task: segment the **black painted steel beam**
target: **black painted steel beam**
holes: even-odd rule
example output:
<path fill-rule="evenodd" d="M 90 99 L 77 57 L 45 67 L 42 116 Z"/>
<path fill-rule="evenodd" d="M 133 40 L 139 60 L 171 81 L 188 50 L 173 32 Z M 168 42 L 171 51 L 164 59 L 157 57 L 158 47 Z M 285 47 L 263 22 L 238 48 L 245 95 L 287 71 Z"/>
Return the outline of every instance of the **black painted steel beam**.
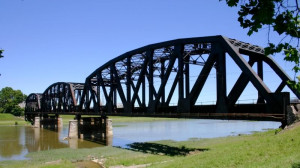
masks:
<path fill-rule="evenodd" d="M 247 85 L 250 81 L 249 77 L 247 76 L 245 72 L 242 72 L 240 76 L 239 77 L 228 95 L 228 107 L 230 108 L 235 104 L 242 93 L 246 87 Z M 254 63 L 253 59 L 250 59 L 248 63 L 250 67 L 251 66 L 252 67 L 255 62 Z"/>
<path fill-rule="evenodd" d="M 198 96 L 199 96 L 204 85 L 208 77 L 208 76 L 216 61 L 216 55 L 211 54 L 208 58 L 200 73 L 200 75 L 198 76 L 196 81 L 191 91 L 190 96 L 190 100 L 191 106 L 194 106 L 197 100 Z"/>

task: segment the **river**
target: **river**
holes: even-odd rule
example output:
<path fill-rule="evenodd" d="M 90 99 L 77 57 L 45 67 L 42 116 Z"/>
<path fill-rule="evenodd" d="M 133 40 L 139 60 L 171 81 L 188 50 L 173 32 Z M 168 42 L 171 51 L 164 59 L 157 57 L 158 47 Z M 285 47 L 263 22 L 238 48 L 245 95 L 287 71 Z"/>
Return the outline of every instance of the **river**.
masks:
<path fill-rule="evenodd" d="M 190 119 L 180 119 L 180 120 L 145 122 L 140 122 L 134 123 L 130 122 L 126 123 L 117 123 L 113 125 L 113 132 L 112 145 L 115 146 L 126 147 L 126 145 L 136 142 L 140 142 L 164 140 L 171 140 L 180 141 L 187 140 L 191 138 L 210 138 L 230 136 L 235 136 L 239 134 L 249 134 L 253 132 L 262 131 L 269 129 L 275 129 L 280 126 L 280 122 L 254 121 L 224 120 L 212 120 Z M 68 125 L 64 125 L 62 129 L 58 130 L 57 132 L 45 129 L 35 128 L 28 126 L 0 126 L 0 161 L 7 160 L 22 160 L 27 159 L 26 154 L 30 152 L 63 148 L 90 148 L 103 146 L 105 145 L 85 140 L 69 140 L 65 138 L 68 134 Z"/>

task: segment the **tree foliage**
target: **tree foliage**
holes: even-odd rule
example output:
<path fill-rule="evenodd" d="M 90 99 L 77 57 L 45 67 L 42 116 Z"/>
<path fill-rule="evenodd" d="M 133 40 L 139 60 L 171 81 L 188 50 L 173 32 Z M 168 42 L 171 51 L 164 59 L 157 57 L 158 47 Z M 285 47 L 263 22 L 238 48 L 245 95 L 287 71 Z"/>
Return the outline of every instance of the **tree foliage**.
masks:
<path fill-rule="evenodd" d="M 283 53 L 285 61 L 291 62 L 295 65 L 291 68 L 295 72 L 294 81 L 288 81 L 288 85 L 289 84 L 296 89 L 300 90 L 300 78 L 299 74 L 300 70 L 299 66 L 300 64 L 299 60 L 300 56 L 299 44 L 300 32 L 299 28 L 300 24 L 299 16 L 300 8 L 297 0 L 226 0 L 227 5 L 231 7 L 239 6 L 238 16 L 239 14 L 238 20 L 242 28 L 248 28 L 248 34 L 250 37 L 253 33 L 263 29 L 264 28 L 268 28 L 268 47 L 265 48 L 265 53 L 266 55 L 278 53 Z M 275 45 L 274 42 L 270 42 L 270 32 L 275 32 L 282 39 Z"/>
<path fill-rule="evenodd" d="M 5 51 L 4 50 L 0 50 L 0 58 L 5 57 L 1 54 Z"/>
<path fill-rule="evenodd" d="M 19 90 L 14 90 L 10 87 L 6 87 L 0 90 L 0 113 L 10 113 L 19 117 L 24 111 L 25 110 L 18 105 L 27 99 L 25 98 L 28 97 Z"/>

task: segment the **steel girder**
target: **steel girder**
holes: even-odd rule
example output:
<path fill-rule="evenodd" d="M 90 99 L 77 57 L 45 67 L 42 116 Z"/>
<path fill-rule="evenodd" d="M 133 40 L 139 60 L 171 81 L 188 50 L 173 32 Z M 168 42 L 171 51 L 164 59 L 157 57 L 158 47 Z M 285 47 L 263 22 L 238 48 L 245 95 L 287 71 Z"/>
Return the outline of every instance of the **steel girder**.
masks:
<path fill-rule="evenodd" d="M 137 112 L 142 113 L 155 113 L 161 111 L 171 106 L 170 102 L 172 98 L 177 100 L 176 112 L 181 113 L 192 112 L 195 106 L 196 101 L 204 85 L 211 70 L 215 67 L 217 74 L 216 80 L 217 92 L 217 102 L 215 110 L 216 113 L 226 113 L 230 112 L 238 99 L 249 82 L 251 82 L 257 90 L 259 95 L 258 102 L 268 104 L 272 111 L 280 109 L 281 97 L 272 93 L 263 81 L 263 71 L 262 62 L 268 64 L 276 73 L 280 77 L 282 81 L 276 92 L 281 92 L 283 87 L 287 85 L 287 81 L 292 79 L 269 57 L 264 55 L 264 48 L 221 36 L 206 37 L 179 39 L 150 45 L 131 51 L 113 59 L 97 69 L 86 78 L 83 94 L 81 98 L 80 105 L 82 111 L 106 114 L 120 113 L 129 114 Z M 226 76 L 226 53 L 231 57 L 241 70 L 242 72 L 231 91 L 227 95 Z M 199 65 L 199 69 L 200 73 L 193 86 L 190 86 L 190 65 Z M 174 78 L 172 85 L 167 91 L 166 84 L 171 81 L 170 76 Z M 257 74 L 252 67 L 256 62 L 258 66 Z M 299 91 L 291 89 L 299 99 L 300 97 Z M 242 55 L 250 56 L 247 62 Z M 176 89 L 178 94 L 174 94 Z"/>
<path fill-rule="evenodd" d="M 31 93 L 31 94 L 27 96 L 25 103 L 26 103 L 25 108 L 25 114 L 26 116 L 26 112 L 40 112 L 41 108 L 41 104 L 42 94 L 40 93 Z"/>
<path fill-rule="evenodd" d="M 62 82 L 58 82 L 49 86 L 44 92 L 42 98 L 42 103 L 41 110 L 42 112 L 51 113 L 63 113 L 78 112 L 79 107 L 84 85 L 83 83 L 72 83 Z"/>
<path fill-rule="evenodd" d="M 26 103 L 25 106 L 25 114 L 24 112 L 25 119 L 26 121 L 30 121 L 33 122 L 34 117 L 40 113 L 41 111 L 41 107 L 42 101 L 41 103 L 42 95 L 41 93 L 31 93 L 31 94 L 27 96 L 25 103 Z"/>

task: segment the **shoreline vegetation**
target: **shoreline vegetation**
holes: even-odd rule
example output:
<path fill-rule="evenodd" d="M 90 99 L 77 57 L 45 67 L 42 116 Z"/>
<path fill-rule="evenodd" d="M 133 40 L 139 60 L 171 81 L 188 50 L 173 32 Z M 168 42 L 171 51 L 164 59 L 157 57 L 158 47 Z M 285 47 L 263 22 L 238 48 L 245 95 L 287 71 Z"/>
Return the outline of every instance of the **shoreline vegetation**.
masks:
<path fill-rule="evenodd" d="M 0 168 L 12 167 L 49 168 L 60 167 L 64 168 L 87 167 L 100 167 L 123 168 L 129 167 L 132 168 L 155 167 L 287 167 L 296 168 L 300 167 L 300 121 L 290 126 L 283 130 L 278 129 L 274 130 L 269 130 L 265 132 L 257 132 L 250 135 L 244 135 L 207 139 L 198 139 L 194 138 L 186 141 L 162 141 L 139 143 L 134 143 L 130 145 L 131 149 L 126 149 L 110 146 L 87 149 L 75 149 L 65 148 L 46 151 L 32 152 L 27 155 L 28 160 L 22 160 L 18 161 L 14 160 L 0 161 Z M 20 125 L 30 125 L 29 123 L 17 117 L 0 114 L 0 125 L 12 125 L 16 122 Z M 129 122 L 137 122 L 129 117 L 111 117 L 114 123 Z M 142 117 L 137 121 L 144 122 L 158 121 L 156 118 L 146 118 Z M 74 119 L 70 116 L 62 116 L 63 120 Z M 157 119 L 162 121 L 165 119 Z"/>

